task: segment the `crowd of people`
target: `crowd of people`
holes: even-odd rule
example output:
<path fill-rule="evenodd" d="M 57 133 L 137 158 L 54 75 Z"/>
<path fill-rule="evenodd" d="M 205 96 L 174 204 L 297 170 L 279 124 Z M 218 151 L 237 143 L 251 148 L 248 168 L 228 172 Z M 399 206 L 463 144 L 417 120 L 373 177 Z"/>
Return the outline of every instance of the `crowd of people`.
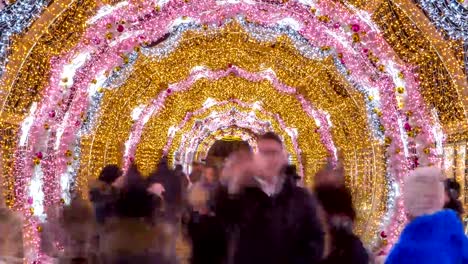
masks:
<path fill-rule="evenodd" d="M 48 220 L 41 225 L 41 252 L 58 263 L 89 263 L 112 264 L 138 263 L 171 264 L 182 263 L 176 252 L 177 239 L 186 239 L 191 247 L 190 264 L 309 264 L 318 263 L 322 264 L 345 263 L 356 264 L 379 263 L 397 264 L 412 263 L 468 263 L 468 241 L 464 233 L 462 221 L 463 207 L 459 199 L 461 186 L 452 179 L 444 179 L 442 171 L 434 167 L 419 167 L 405 178 L 402 196 L 408 221 L 397 242 L 388 253 L 377 256 L 368 250 L 353 230 L 357 214 L 354 208 L 351 193 L 344 183 L 344 169 L 342 165 L 329 163 L 315 175 L 313 189 L 304 188 L 294 166 L 287 164 L 287 156 L 280 137 L 273 133 L 267 133 L 258 137 L 258 153 L 246 148 L 240 149 L 230 155 L 221 167 L 193 163 L 191 175 L 186 176 L 180 164 L 171 170 L 165 157 L 161 159 L 155 171 L 147 177 L 143 177 L 136 166 L 132 165 L 125 174 L 117 165 L 108 165 L 102 170 L 98 179 L 89 186 L 89 195 L 75 193 L 70 205 L 47 208 Z M 0 263 L 21 263 L 24 256 L 21 217 L 3 204 L 0 208 Z M 91 202 L 83 199 L 88 195 Z"/>

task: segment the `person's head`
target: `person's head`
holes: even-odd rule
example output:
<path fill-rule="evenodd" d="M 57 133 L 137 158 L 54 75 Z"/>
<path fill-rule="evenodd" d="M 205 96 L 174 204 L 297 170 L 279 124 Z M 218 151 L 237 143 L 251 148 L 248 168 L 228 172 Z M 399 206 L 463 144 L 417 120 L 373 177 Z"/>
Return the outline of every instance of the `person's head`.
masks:
<path fill-rule="evenodd" d="M 243 175 L 247 174 L 252 173 L 253 161 L 253 153 L 248 149 L 240 149 L 232 153 L 231 153 L 224 163 L 221 172 L 221 181 L 225 181 L 232 176 L 237 175 Z"/>
<path fill-rule="evenodd" d="M 461 188 L 459 183 L 455 180 L 455 179 L 449 178 L 444 181 L 445 193 L 445 201 L 446 203 L 452 200 L 458 200 L 460 196 L 460 192 Z"/>
<path fill-rule="evenodd" d="M 195 171 L 199 171 L 203 169 L 203 164 L 202 164 L 199 162 L 193 162 L 192 165 L 192 170 Z"/>
<path fill-rule="evenodd" d="M 175 171 L 178 172 L 182 172 L 183 170 L 183 169 L 182 165 L 178 164 L 175 166 Z"/>
<path fill-rule="evenodd" d="M 292 180 L 294 184 L 298 184 L 300 181 L 301 180 L 301 176 L 298 175 L 296 166 L 291 164 L 290 165 L 286 165 L 283 169 L 284 170 L 284 174 Z"/>
<path fill-rule="evenodd" d="M 216 182 L 218 178 L 217 173 L 217 168 L 214 166 L 206 166 L 204 169 L 203 175 L 204 181 L 208 183 L 212 183 Z"/>
<path fill-rule="evenodd" d="M 260 172 L 261 176 L 267 178 L 271 178 L 279 176 L 283 167 L 287 164 L 287 160 L 284 149 L 282 141 L 278 135 L 272 132 L 267 133 L 262 135 L 258 138 L 258 154 L 256 159 L 256 163 Z"/>
<path fill-rule="evenodd" d="M 442 209 L 444 205 L 444 187 L 443 183 L 444 177 L 442 171 L 435 167 L 419 167 L 414 170 L 404 179 L 403 194 L 404 205 L 407 216 L 411 219 L 413 219 L 422 215 L 432 214 Z"/>
<path fill-rule="evenodd" d="M 144 217 L 147 218 L 152 216 L 156 206 L 153 195 L 147 191 L 147 187 L 144 179 L 136 166 L 132 165 L 129 169 L 126 175 L 126 183 L 121 190 L 121 194 L 118 199 L 116 205 L 117 216 L 121 217 L 132 218 L 140 218 Z"/>
<path fill-rule="evenodd" d="M 101 172 L 98 179 L 103 182 L 110 184 L 114 183 L 115 180 L 121 176 L 122 176 L 122 172 L 123 173 L 119 166 L 112 164 L 104 167 Z"/>

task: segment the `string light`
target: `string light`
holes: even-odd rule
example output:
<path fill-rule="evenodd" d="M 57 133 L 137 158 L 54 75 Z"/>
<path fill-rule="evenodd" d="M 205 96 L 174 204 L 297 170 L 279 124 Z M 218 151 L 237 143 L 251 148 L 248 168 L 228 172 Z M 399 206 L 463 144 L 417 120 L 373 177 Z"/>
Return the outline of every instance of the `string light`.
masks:
<path fill-rule="evenodd" d="M 417 2 L 427 15 L 438 28 L 443 30 L 447 35 L 453 39 L 463 41 L 465 73 L 468 75 L 468 31 L 466 30 L 468 27 L 468 2 L 466 1 L 453 0 L 445 1 L 418 0 Z"/>
<path fill-rule="evenodd" d="M 0 9 L 0 78 L 3 74 L 8 60 L 8 54 L 11 38 L 14 34 L 19 34 L 26 30 L 32 23 L 42 12 L 45 7 L 52 1 L 50 0 L 27 0 L 25 1 L 16 1 L 12 4 L 7 6 L 3 9 Z"/>

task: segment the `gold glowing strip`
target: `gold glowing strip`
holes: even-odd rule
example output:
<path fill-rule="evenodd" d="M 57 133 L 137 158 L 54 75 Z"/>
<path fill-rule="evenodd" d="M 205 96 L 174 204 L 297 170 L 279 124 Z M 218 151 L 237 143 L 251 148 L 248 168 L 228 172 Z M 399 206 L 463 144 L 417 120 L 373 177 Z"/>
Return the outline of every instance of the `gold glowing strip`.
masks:
<path fill-rule="evenodd" d="M 34 47 L 40 39 L 47 31 L 50 26 L 77 0 L 63 0 L 59 1 L 53 1 L 51 5 L 47 7 L 38 19 L 31 25 L 23 36 L 16 38 L 11 49 L 12 51 L 7 65 L 5 73 L 0 81 L 2 85 L 1 89 L 4 91 L 10 91 L 18 76 L 19 72 L 28 59 L 29 56 Z M 2 105 L 0 112 L 2 112 L 8 94 L 0 94 L 0 102 Z"/>
<path fill-rule="evenodd" d="M 464 105 L 465 117 L 468 120 L 466 107 L 468 107 L 468 80 L 463 71 L 463 67 L 460 67 L 459 61 L 454 57 L 452 49 L 447 48 L 451 46 L 448 40 L 445 40 L 443 36 L 418 7 L 410 0 L 392 0 L 416 26 L 423 33 L 420 35 L 428 40 L 436 51 L 442 61 L 444 66 L 449 73 L 456 88 L 460 99 Z"/>

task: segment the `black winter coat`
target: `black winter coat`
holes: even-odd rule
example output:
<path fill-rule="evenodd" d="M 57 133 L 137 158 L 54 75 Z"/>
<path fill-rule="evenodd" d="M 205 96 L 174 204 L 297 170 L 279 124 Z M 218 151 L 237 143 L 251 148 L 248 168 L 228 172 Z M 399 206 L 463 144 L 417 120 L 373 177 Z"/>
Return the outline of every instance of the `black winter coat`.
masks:
<path fill-rule="evenodd" d="M 192 255 L 190 263 L 193 264 L 216 264 L 223 263 L 226 256 L 227 245 L 226 235 L 224 228 L 216 217 L 209 215 L 201 215 L 196 212 L 192 212 L 188 226 L 188 232 L 192 242 Z"/>
<path fill-rule="evenodd" d="M 320 264 L 341 264 L 345 263 L 350 264 L 368 264 L 370 260 L 368 253 L 364 246 L 359 238 L 351 232 L 344 230 L 332 230 L 331 234 L 333 242 L 332 249 L 330 253 Z"/>
<path fill-rule="evenodd" d="M 229 243 L 229 251 L 226 263 L 235 264 L 256 264 L 260 263 L 277 264 L 310 264 L 319 263 L 323 255 L 324 243 L 324 233 L 317 212 L 315 198 L 306 190 L 294 185 L 291 179 L 286 178 L 282 189 L 279 194 L 270 197 L 257 186 L 248 187 L 238 195 L 232 196 L 228 194 L 226 188 L 221 188 L 215 199 L 215 213 L 228 231 Z"/>

